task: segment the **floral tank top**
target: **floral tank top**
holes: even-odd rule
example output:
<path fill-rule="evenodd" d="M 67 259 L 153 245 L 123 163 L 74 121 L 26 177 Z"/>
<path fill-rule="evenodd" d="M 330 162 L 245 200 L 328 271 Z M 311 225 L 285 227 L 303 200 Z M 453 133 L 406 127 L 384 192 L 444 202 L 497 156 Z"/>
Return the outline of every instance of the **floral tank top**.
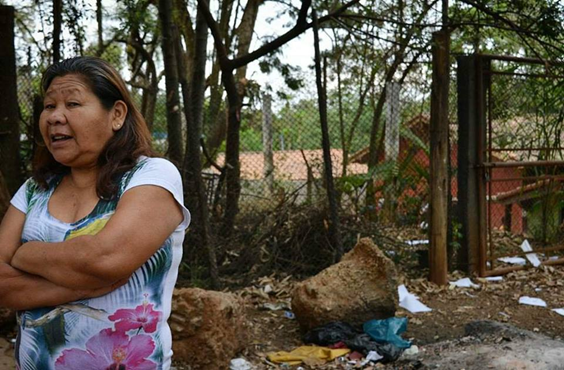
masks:
<path fill-rule="evenodd" d="M 48 190 L 41 189 L 31 178 L 23 185 L 11 201 L 12 205 L 27 215 L 22 235 L 22 242 L 32 241 L 59 242 L 83 235 L 93 235 L 100 231 L 112 216 L 123 193 L 136 186 L 151 185 L 162 187 L 170 192 L 183 210 L 184 220 L 167 239 L 157 252 L 136 271 L 125 285 L 103 296 L 69 303 L 55 307 L 47 307 L 18 312 L 18 333 L 15 349 L 16 368 L 23 370 L 125 370 L 170 369 L 172 350 L 171 332 L 167 322 L 171 309 L 171 300 L 181 258 L 184 234 L 190 220 L 190 214 L 183 204 L 183 194 L 181 177 L 175 166 L 165 159 L 142 157 L 136 166 L 122 177 L 117 198 L 109 201 L 100 200 L 92 212 L 84 218 L 74 223 L 65 223 L 53 217 L 48 210 L 48 201 L 62 178 L 51 179 Z"/>

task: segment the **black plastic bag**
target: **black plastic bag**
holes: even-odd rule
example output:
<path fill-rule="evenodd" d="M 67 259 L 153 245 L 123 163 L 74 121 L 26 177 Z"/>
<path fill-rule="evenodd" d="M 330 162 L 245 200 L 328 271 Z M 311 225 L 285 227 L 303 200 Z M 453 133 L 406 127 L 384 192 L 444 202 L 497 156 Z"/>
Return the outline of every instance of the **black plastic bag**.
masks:
<path fill-rule="evenodd" d="M 400 357 L 404 350 L 403 348 L 400 348 L 391 343 L 379 343 L 375 341 L 367 334 L 361 334 L 349 339 L 344 341 L 347 347 L 354 351 L 360 352 L 365 356 L 371 351 L 376 351 L 379 355 L 383 356 L 382 363 L 394 362 Z"/>
<path fill-rule="evenodd" d="M 315 328 L 306 333 L 303 338 L 304 343 L 309 344 L 314 344 L 322 346 L 327 346 L 353 338 L 360 333 L 355 328 L 348 324 L 343 322 L 338 321 L 336 322 L 332 322 L 320 327 Z"/>

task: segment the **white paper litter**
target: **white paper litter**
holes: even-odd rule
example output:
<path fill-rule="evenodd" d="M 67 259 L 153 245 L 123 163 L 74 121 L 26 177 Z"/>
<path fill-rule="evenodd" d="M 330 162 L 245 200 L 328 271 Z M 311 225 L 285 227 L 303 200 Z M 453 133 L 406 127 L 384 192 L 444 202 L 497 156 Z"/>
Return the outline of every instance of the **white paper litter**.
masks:
<path fill-rule="evenodd" d="M 380 360 L 381 359 L 385 358 L 379 354 L 375 351 L 369 351 L 365 359 L 361 362 L 361 366 L 365 366 L 367 364 L 371 361 L 375 362 Z"/>
<path fill-rule="evenodd" d="M 408 292 L 406 287 L 402 284 L 402 285 L 398 286 L 399 306 L 406 309 L 412 313 L 425 312 L 429 312 L 433 310 L 427 306 L 419 301 L 418 297 Z"/>
<path fill-rule="evenodd" d="M 552 309 L 552 311 L 553 311 L 560 315 L 564 316 L 564 308 L 555 308 L 557 309 Z"/>
<path fill-rule="evenodd" d="M 494 276 L 492 277 L 486 277 L 485 279 L 488 281 L 493 282 L 502 281 L 503 279 L 503 277 L 501 276 Z"/>
<path fill-rule="evenodd" d="M 404 242 L 408 243 L 406 244 L 413 246 L 421 244 L 429 244 L 429 240 L 408 240 Z"/>
<path fill-rule="evenodd" d="M 498 261 L 504 262 L 506 263 L 518 265 L 524 265 L 526 264 L 526 260 L 524 258 L 518 257 L 504 257 L 502 258 L 498 258 Z"/>
<path fill-rule="evenodd" d="M 523 296 L 519 298 L 519 304 L 530 305 L 534 306 L 547 307 L 547 305 L 545 301 L 541 299 L 537 298 L 530 297 L 526 296 Z"/>
<path fill-rule="evenodd" d="M 548 258 L 550 259 L 549 260 L 553 261 L 551 260 L 557 260 L 561 257 L 557 256 L 552 256 Z"/>
<path fill-rule="evenodd" d="M 470 287 L 474 288 L 478 288 L 481 286 L 476 284 L 475 284 L 469 279 L 471 278 L 463 278 L 453 282 L 449 282 L 449 284 L 457 287 L 466 288 L 470 288 Z"/>
<path fill-rule="evenodd" d="M 534 267 L 537 267 L 541 265 L 541 263 L 539 259 L 535 253 L 530 253 L 526 254 L 526 257 L 529 261 Z M 532 248 L 528 241 L 528 240 L 525 239 L 521 245 L 521 249 L 525 252 L 531 252 Z"/>

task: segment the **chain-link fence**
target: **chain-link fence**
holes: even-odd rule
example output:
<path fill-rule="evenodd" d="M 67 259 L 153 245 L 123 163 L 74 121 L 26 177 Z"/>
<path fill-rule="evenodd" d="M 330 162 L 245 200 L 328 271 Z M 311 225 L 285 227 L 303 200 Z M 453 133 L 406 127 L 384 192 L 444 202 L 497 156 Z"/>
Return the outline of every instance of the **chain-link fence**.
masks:
<path fill-rule="evenodd" d="M 419 245 L 426 245 L 429 207 L 431 59 L 430 49 L 419 56 L 419 62 L 402 77 L 404 65 L 393 78 L 384 79 L 380 76 L 354 80 L 349 73 L 348 82 L 340 83 L 339 68 L 330 62 L 326 69 L 328 126 L 331 144 L 332 174 L 335 180 L 346 251 L 353 246 L 359 236 L 374 235 L 376 228 L 388 228 L 385 233 L 396 235 L 399 242 L 418 240 Z M 300 88 L 265 89 L 255 81 L 245 81 L 247 93 L 241 114 L 240 147 L 241 190 L 238 223 L 251 232 L 235 243 L 225 242 L 218 246 L 218 263 L 226 268 L 220 271 L 228 274 L 231 261 L 237 261 L 247 270 L 260 262 L 269 268 L 314 273 L 333 261 L 327 234 L 327 202 L 321 128 L 316 84 L 313 77 L 305 73 Z M 167 155 L 169 139 L 166 110 L 166 95 L 162 73 L 157 84 L 151 83 L 149 69 L 134 59 L 122 40 L 107 46 L 102 56 L 121 72 L 151 129 L 154 148 L 163 155 Z M 206 97 L 204 123 L 202 128 L 204 148 L 208 155 L 203 161 L 205 165 L 202 173 L 212 220 L 221 217 L 225 201 L 225 186 L 219 171 L 225 164 L 226 104 L 221 87 L 212 86 Z M 34 149 L 40 140 L 37 128 L 37 117 L 42 108 L 39 93 L 41 67 L 32 67 L 29 58 L 18 60 L 18 89 L 22 128 L 22 148 L 25 170 L 28 174 Z M 457 161 L 456 82 L 451 81 L 450 147 L 452 203 L 456 204 L 456 165 Z M 358 227 L 364 219 L 372 223 L 364 229 Z M 211 234 L 216 234 L 219 228 L 212 222 Z M 452 239 L 456 239 L 457 225 L 454 229 Z M 296 214 L 303 214 L 302 218 L 291 218 Z M 411 230 L 405 234 L 395 229 Z"/>
<path fill-rule="evenodd" d="M 563 140 L 564 108 L 561 97 L 564 90 L 564 68 L 560 65 L 549 66 L 532 61 L 493 58 L 487 66 L 490 76 L 488 88 L 486 143 L 486 161 L 490 164 L 487 173 L 487 220 L 489 255 L 492 265 L 500 262 L 496 259 L 522 252 L 520 247 L 524 239 L 536 249 L 546 254 L 541 260 L 563 248 L 561 241 L 564 216 L 564 199 L 562 189 L 564 174 Z"/>

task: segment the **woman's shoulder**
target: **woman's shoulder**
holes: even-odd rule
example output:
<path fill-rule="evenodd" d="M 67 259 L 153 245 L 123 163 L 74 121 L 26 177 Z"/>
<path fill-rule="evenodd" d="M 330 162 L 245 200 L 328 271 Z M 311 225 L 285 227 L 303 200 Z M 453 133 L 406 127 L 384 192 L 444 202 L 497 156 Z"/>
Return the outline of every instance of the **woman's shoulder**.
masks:
<path fill-rule="evenodd" d="M 136 166 L 129 171 L 133 173 L 140 172 L 148 172 L 153 174 L 157 174 L 159 173 L 163 174 L 170 173 L 174 174 L 179 173 L 178 169 L 172 162 L 167 159 L 159 157 L 147 157 L 143 156 L 138 159 Z"/>
<path fill-rule="evenodd" d="M 155 180 L 177 183 L 175 182 L 181 181 L 180 173 L 175 165 L 167 159 L 158 157 L 147 157 L 143 156 L 138 159 L 137 164 L 122 177 L 121 189 L 124 191 L 132 185 L 148 181 L 157 181 Z"/>

